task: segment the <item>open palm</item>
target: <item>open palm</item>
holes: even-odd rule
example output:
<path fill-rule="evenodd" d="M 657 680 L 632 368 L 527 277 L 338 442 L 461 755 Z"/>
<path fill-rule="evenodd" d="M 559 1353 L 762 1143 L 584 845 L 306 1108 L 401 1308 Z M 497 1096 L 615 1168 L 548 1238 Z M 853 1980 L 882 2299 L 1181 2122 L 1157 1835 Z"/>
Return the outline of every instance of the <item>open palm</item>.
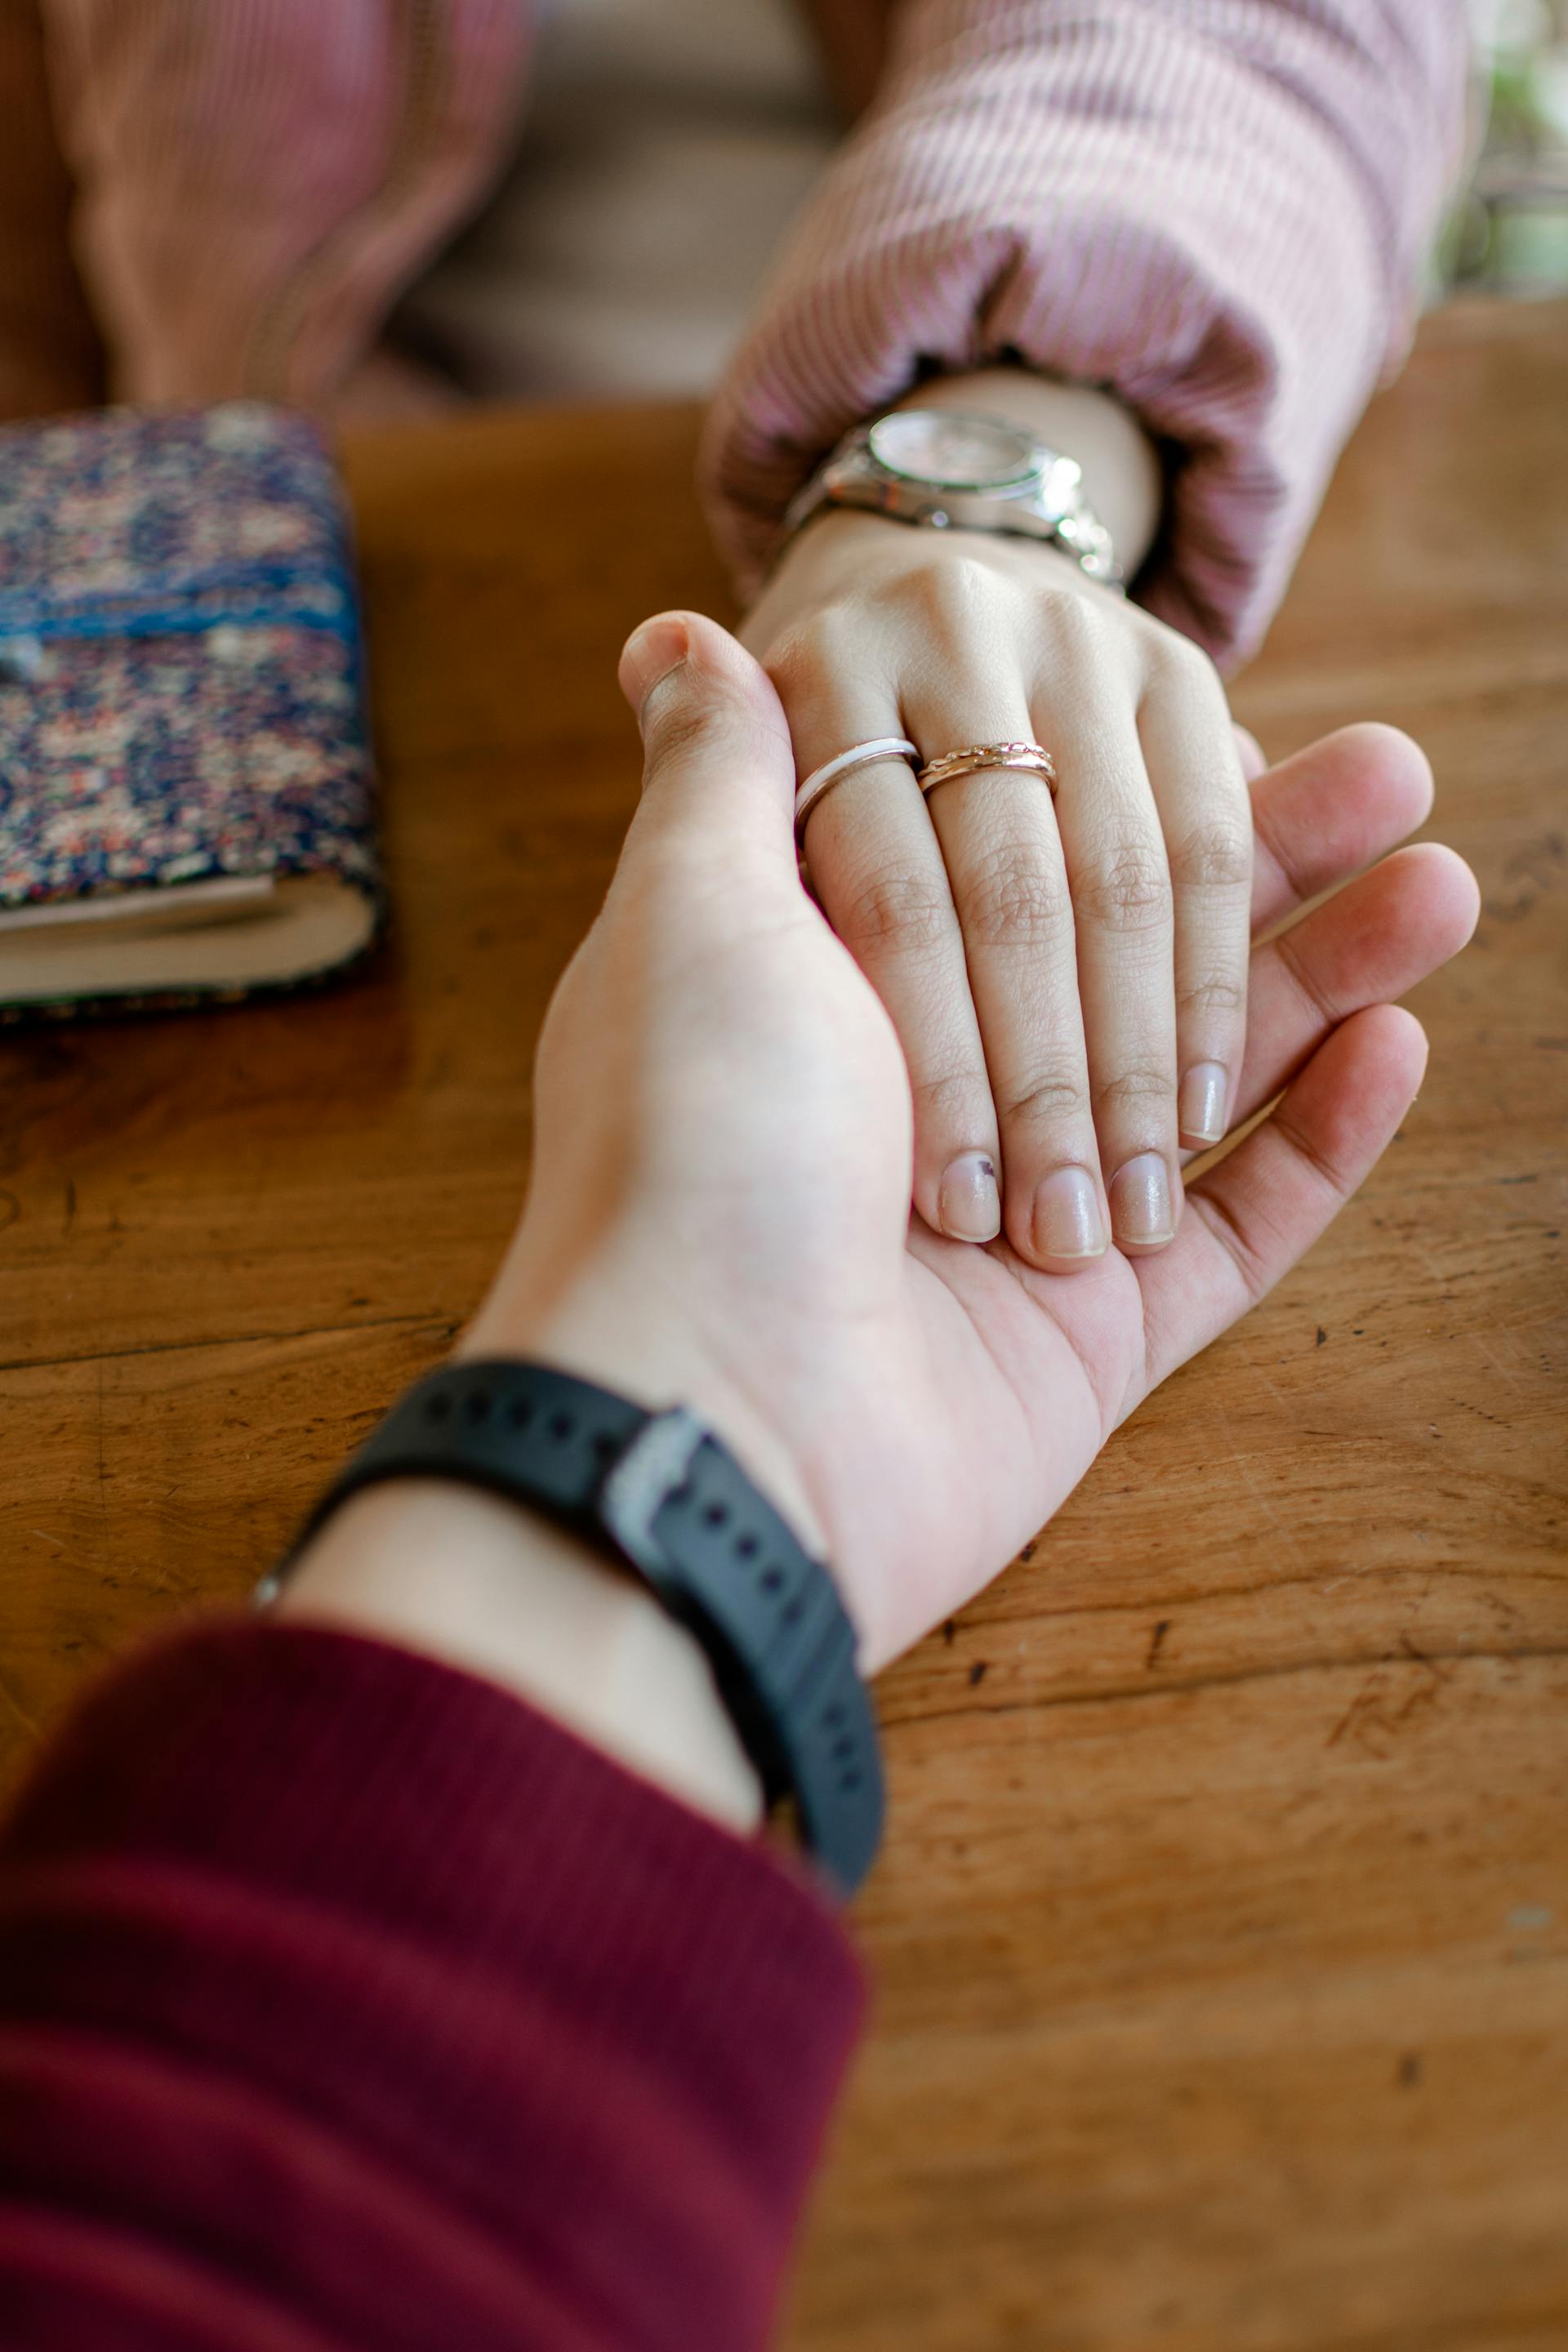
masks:
<path fill-rule="evenodd" d="M 1254 929 L 1247 1052 L 1237 1113 L 1244 1120 L 1288 1087 L 1273 1115 L 1189 1188 L 1177 1239 L 1165 1252 L 1057 1276 L 1032 1270 L 1002 1240 L 982 1248 L 940 1239 L 910 1213 L 912 1123 L 907 1074 L 890 1020 L 798 883 L 790 825 L 795 767 L 782 713 L 762 670 L 715 625 L 684 614 L 648 624 L 629 646 L 622 679 L 644 715 L 646 793 L 605 908 L 552 1005 L 539 1055 L 534 1179 L 527 1215 L 469 1344 L 548 1353 L 592 1376 L 637 1379 L 651 1402 L 684 1401 L 707 1412 L 826 1547 L 873 1671 L 981 1587 L 1061 1503 L 1116 1426 L 1163 1377 L 1225 1329 L 1302 1255 L 1378 1157 L 1411 1101 L 1426 1060 L 1419 1025 L 1388 1003 L 1462 946 L 1476 919 L 1476 886 L 1459 859 L 1435 845 L 1399 850 L 1274 938 L 1302 903 L 1378 857 L 1426 814 L 1431 781 L 1416 747 L 1385 728 L 1348 730 L 1255 780 Z"/>

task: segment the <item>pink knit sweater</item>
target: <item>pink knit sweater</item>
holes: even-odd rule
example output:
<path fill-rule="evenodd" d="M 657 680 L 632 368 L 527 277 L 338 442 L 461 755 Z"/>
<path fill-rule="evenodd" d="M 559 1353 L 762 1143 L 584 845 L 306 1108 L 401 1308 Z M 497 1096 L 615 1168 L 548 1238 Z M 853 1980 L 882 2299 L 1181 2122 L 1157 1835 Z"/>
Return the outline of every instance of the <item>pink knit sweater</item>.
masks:
<path fill-rule="evenodd" d="M 1461 151 L 1466 47 L 1464 0 L 815 0 L 813 12 L 841 68 L 891 23 L 877 90 L 784 255 L 709 419 L 701 473 L 721 540 L 745 584 L 758 575 L 790 491 L 838 433 L 932 368 L 965 368 L 1010 352 L 1047 372 L 1113 386 L 1171 447 L 1169 525 L 1139 593 L 1226 662 L 1245 656 L 1271 617 L 1339 450 L 1378 379 L 1402 355 L 1420 271 Z M 78 186 L 77 249 L 121 397 L 155 400 L 256 393 L 312 403 L 325 398 L 370 341 L 395 296 L 478 199 L 507 151 L 524 84 L 533 9 L 525 0 L 44 0 L 59 132 Z"/>

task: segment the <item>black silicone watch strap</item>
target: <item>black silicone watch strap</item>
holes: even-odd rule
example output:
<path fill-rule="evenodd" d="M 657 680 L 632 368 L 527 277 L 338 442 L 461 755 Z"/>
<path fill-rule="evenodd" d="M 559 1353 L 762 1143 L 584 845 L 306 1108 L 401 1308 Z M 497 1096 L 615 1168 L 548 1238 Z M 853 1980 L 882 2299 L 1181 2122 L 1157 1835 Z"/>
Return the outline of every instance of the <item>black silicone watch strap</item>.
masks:
<path fill-rule="evenodd" d="M 826 1568 L 812 1558 L 718 1438 L 682 1408 L 658 1414 L 548 1365 L 483 1360 L 448 1366 L 414 1387 L 377 1427 L 313 1512 L 290 1559 L 260 1591 L 268 1599 L 303 1544 L 348 1496 L 394 1477 L 437 1476 L 478 1485 L 537 1510 L 632 1566 L 705 1648 L 722 1696 L 772 1803 L 793 1799 L 805 1844 L 842 1891 L 852 1892 L 870 1865 L 879 1841 L 883 1806 L 880 1764 L 870 1700 L 854 1668 L 854 1633 Z"/>

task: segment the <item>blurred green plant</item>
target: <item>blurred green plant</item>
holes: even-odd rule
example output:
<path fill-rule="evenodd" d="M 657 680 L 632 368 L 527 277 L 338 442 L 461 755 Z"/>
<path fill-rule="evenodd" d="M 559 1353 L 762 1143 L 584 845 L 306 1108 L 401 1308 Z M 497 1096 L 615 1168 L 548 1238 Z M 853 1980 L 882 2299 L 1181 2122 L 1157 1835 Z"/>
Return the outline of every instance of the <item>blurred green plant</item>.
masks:
<path fill-rule="evenodd" d="M 1477 37 L 1479 97 L 1487 115 L 1485 133 L 1470 186 L 1449 221 L 1437 257 L 1437 273 L 1443 284 L 1476 286 L 1514 295 L 1549 294 L 1568 290 L 1568 0 L 1471 0 Z"/>

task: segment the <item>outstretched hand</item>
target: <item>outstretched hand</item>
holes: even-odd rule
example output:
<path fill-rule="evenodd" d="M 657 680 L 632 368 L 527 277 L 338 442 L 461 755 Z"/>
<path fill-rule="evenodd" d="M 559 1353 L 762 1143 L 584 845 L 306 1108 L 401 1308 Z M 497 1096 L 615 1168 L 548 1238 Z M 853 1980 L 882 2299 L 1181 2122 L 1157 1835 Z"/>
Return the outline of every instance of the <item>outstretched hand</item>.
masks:
<path fill-rule="evenodd" d="M 539 1049 L 532 1192 L 511 1251 L 465 1343 L 478 1352 L 533 1352 L 661 1404 L 681 1400 L 710 1418 L 832 1563 L 872 1673 L 981 1587 L 1058 1507 L 1116 1426 L 1160 1381 L 1225 1330 L 1300 1259 L 1375 1162 L 1413 1099 L 1426 1055 L 1420 1025 L 1389 1003 L 1463 946 L 1478 913 L 1474 878 L 1453 853 L 1430 844 L 1383 855 L 1426 814 L 1431 781 L 1416 747 L 1387 728 L 1350 729 L 1252 781 L 1256 847 L 1248 1030 L 1233 1116 L 1242 1121 L 1286 1089 L 1271 1117 L 1193 1184 L 1174 1243 L 1158 1256 L 1120 1254 L 1071 1276 L 1034 1270 L 1002 1239 L 984 1248 L 942 1239 L 910 1213 L 912 1125 L 909 1074 L 889 1014 L 798 882 L 792 824 L 795 761 L 781 704 L 761 667 L 714 623 L 681 614 L 646 623 L 626 648 L 621 679 L 645 734 L 646 789 L 603 912 L 556 992 Z M 1264 936 L 1316 894 L 1383 857 L 1279 938 Z"/>

